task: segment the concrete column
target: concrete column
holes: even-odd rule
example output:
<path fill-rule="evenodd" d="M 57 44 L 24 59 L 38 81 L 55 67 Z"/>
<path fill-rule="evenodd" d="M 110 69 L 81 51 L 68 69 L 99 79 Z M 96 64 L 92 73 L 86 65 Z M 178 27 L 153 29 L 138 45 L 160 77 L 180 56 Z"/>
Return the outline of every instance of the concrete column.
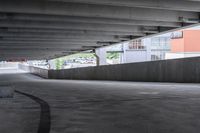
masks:
<path fill-rule="evenodd" d="M 96 58 L 96 66 L 99 66 L 100 65 L 100 61 L 99 57 L 95 52 L 94 55 Z"/>
<path fill-rule="evenodd" d="M 97 63 L 99 63 L 96 65 L 106 65 L 107 64 L 106 59 L 106 48 L 98 48 L 96 49 L 95 50 L 95 55 L 97 59 Z"/>
<path fill-rule="evenodd" d="M 122 62 L 120 63 L 126 63 L 126 47 L 127 43 L 122 43 L 122 51 L 123 51 L 121 55 L 122 55 L 121 59 L 122 57 Z"/>
<path fill-rule="evenodd" d="M 55 64 L 53 60 L 48 60 L 49 68 L 50 69 L 56 69 L 56 68 Z"/>

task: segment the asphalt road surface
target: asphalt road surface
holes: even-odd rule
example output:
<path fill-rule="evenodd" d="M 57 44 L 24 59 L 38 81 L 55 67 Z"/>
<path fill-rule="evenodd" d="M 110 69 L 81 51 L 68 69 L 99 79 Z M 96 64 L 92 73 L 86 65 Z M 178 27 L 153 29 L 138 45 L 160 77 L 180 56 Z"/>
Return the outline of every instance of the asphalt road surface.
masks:
<path fill-rule="evenodd" d="M 200 130 L 200 84 L 158 83 L 130 82 L 100 81 L 89 81 L 67 80 L 48 80 L 17 70 L 6 70 L 0 69 L 0 86 L 6 86 L 15 89 L 14 98 L 0 98 L 0 133 L 198 133 Z"/>

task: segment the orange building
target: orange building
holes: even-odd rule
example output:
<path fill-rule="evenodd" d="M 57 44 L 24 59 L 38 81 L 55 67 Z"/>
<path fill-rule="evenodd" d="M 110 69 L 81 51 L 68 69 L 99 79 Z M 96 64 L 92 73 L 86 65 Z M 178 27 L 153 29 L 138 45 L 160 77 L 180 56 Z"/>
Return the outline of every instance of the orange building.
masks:
<path fill-rule="evenodd" d="M 173 32 L 171 38 L 171 52 L 166 54 L 166 59 L 179 58 L 189 57 L 200 56 L 200 30 L 185 30 L 181 31 Z"/>

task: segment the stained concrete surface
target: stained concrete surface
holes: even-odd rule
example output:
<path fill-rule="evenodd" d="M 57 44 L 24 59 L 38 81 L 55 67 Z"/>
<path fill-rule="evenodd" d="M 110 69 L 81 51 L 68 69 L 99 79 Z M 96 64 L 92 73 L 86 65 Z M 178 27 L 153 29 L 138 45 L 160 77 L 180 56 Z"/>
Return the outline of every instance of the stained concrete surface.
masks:
<path fill-rule="evenodd" d="M 88 80 L 104 80 L 123 81 L 127 81 L 158 82 L 164 82 L 187 83 L 200 83 L 200 58 L 198 57 L 191 57 L 189 58 L 173 59 L 167 60 L 163 60 L 153 61 L 143 62 L 127 63 L 123 64 L 107 65 L 91 67 L 85 67 L 68 69 L 58 70 L 49 70 L 47 74 L 47 72 L 41 69 L 30 67 L 28 67 L 29 70 L 29 68 L 33 69 L 32 73 L 38 74 L 42 76 L 44 77 L 48 77 L 50 79 L 72 79 L 77 80 L 81 79 Z M 43 76 L 44 75 L 48 75 L 49 76 Z M 27 66 L 25 66 L 25 70 L 26 68 Z"/>
<path fill-rule="evenodd" d="M 26 73 L 17 72 L 12 74 L 3 73 L 1 69 L 0 80 L 0 85 L 7 83 L 15 89 L 38 97 L 44 100 L 50 105 L 51 113 L 51 129 L 50 133 L 196 133 L 200 131 L 200 85 L 198 84 L 157 83 L 133 82 L 96 81 L 59 80 L 48 80 Z M 40 106 L 28 97 L 15 93 L 14 99 L 0 99 L 0 132 L 7 133 L 37 133 L 38 125 L 40 117 Z"/>

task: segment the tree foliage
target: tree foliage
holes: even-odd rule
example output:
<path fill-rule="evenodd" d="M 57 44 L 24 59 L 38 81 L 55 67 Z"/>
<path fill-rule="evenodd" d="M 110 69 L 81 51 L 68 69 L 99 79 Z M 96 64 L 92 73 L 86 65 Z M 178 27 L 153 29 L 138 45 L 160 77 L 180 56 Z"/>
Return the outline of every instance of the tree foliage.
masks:
<path fill-rule="evenodd" d="M 64 60 L 59 58 L 57 58 L 56 61 L 56 70 L 58 70 L 62 69 L 64 62 Z"/>
<path fill-rule="evenodd" d="M 107 53 L 107 59 L 118 59 L 120 55 L 120 53 L 114 52 L 110 53 Z"/>

